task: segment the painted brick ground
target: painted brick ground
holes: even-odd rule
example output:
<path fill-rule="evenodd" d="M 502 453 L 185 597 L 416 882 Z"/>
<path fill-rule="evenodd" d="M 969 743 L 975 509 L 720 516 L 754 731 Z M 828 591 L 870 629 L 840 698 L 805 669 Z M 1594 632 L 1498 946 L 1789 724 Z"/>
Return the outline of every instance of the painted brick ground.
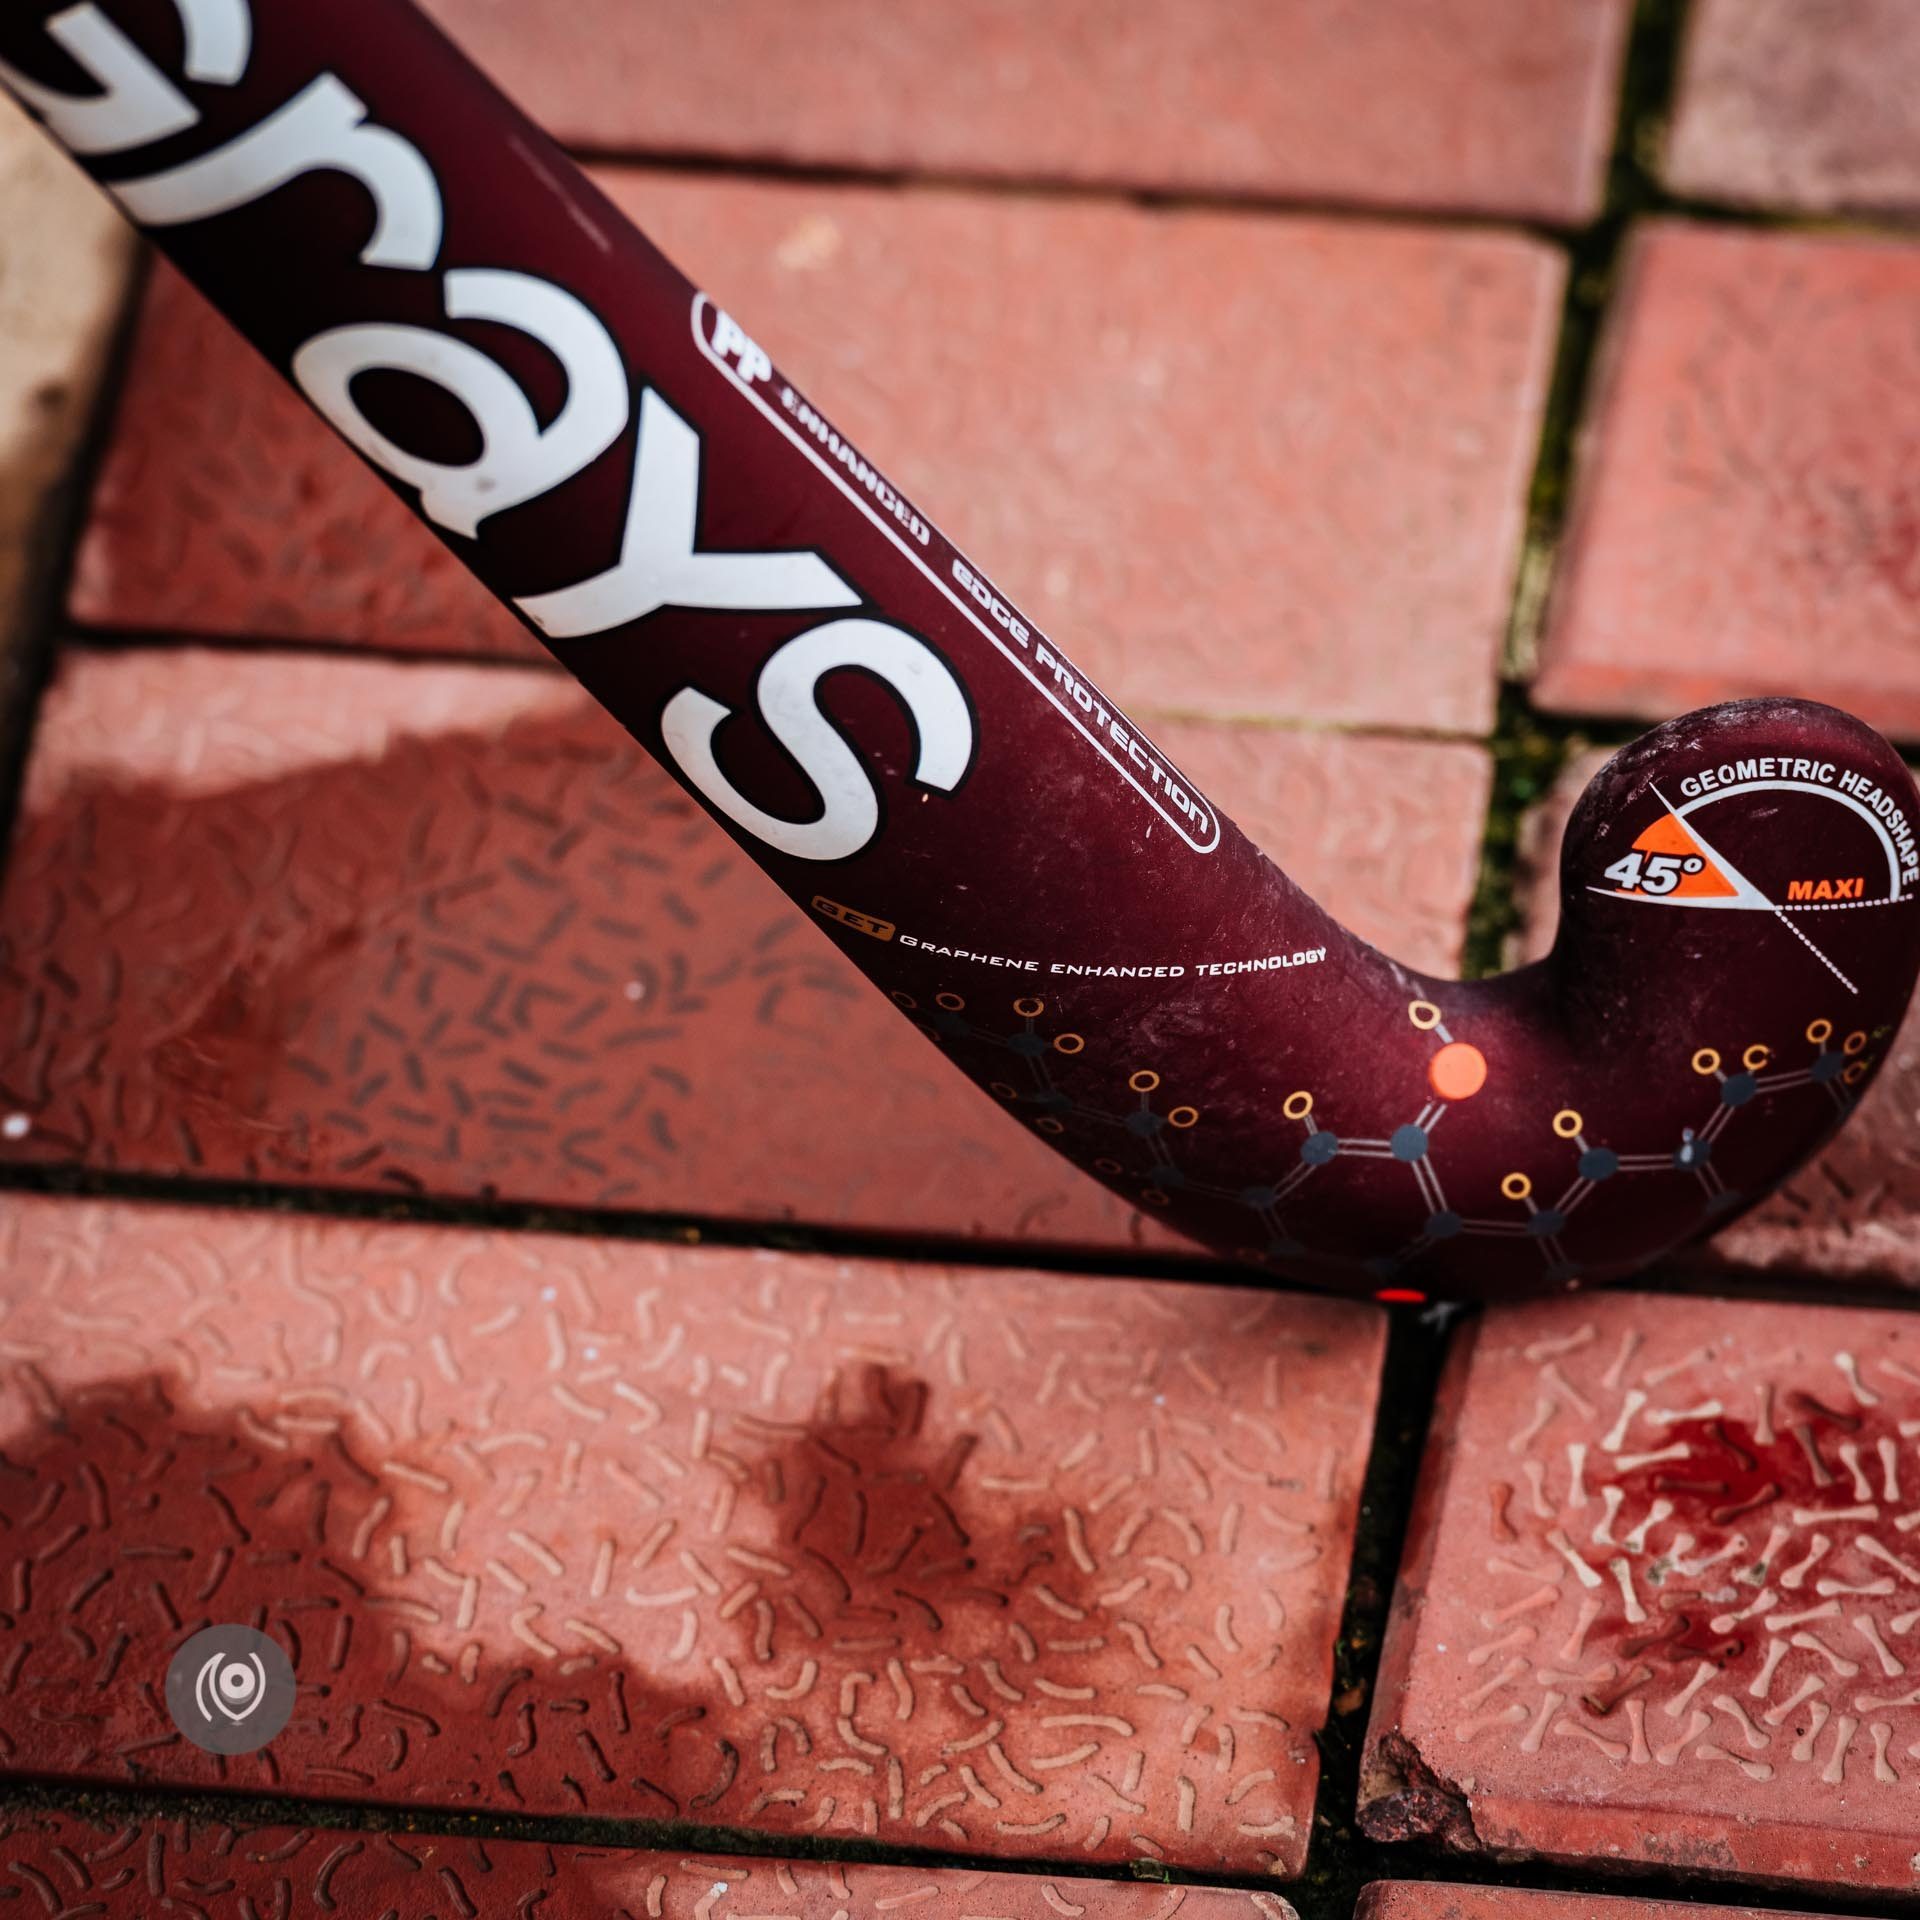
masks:
<path fill-rule="evenodd" d="M 1615 1294 L 1492 1312 L 1462 1333 L 1440 1396 L 1369 1733 L 1362 1823 L 1382 1838 L 1429 1831 L 1458 1846 L 1775 1879 L 1820 1888 L 1911 1890 L 1920 1724 L 1920 1323 L 1912 1315 Z"/>
<path fill-rule="evenodd" d="M 1761 1208 L 1722 1231 L 1703 1252 L 1737 1267 L 1816 1274 L 1867 1286 L 1920 1290 L 1920 1021 L 1911 1016 L 1887 1055 L 1886 1065 L 1836 1140 Z M 1559 910 L 1558 858 L 1566 822 L 1587 782 L 1608 756 L 1604 748 L 1578 754 L 1523 827 L 1520 889 L 1524 914 L 1514 960 L 1542 958 L 1551 945 Z"/>
<path fill-rule="evenodd" d="M 1694 196 L 1769 208 L 1906 212 L 1920 206 L 1920 16 L 1901 0 L 1699 0 L 1693 12 L 1665 171 L 1670 186 Z"/>
<path fill-rule="evenodd" d="M 0 1832 L 0 1875 L 36 1897 L 49 1915 L 99 1916 L 101 1920 L 143 1920 L 158 1907 L 211 1920 L 311 1920 L 343 1912 L 388 1920 L 445 1920 L 445 1916 L 544 1912 L 552 1920 L 641 1911 L 664 1920 L 744 1920 L 756 1911 L 778 1910 L 789 1920 L 879 1920 L 905 1905 L 927 1920 L 957 1920 L 982 1904 L 1010 1920 L 1044 1920 L 1070 1912 L 1105 1920 L 1295 1920 L 1290 1906 L 1276 1895 L 1014 1876 L 973 1871 L 642 1852 L 393 1833 L 361 1834 L 286 1826 L 239 1828 L 206 1822 L 143 1820 L 112 1827 L 65 1815 L 17 1817 Z"/>
<path fill-rule="evenodd" d="M 626 173 L 612 181 L 621 203 L 754 329 L 794 377 L 1113 691 L 1137 709 L 1484 730 L 1492 718 L 1496 673 L 1556 322 L 1561 265 L 1549 248 L 1515 237 L 926 191 L 882 191 Z M 78 565 L 72 608 L 79 619 L 110 628 L 532 657 L 533 643 L 460 577 L 452 562 L 262 368 L 241 357 L 181 284 L 162 274 L 153 288 L 131 381 Z"/>
<path fill-rule="evenodd" d="M 22 595 L 38 574 L 52 575 L 42 544 L 51 536 L 77 447 L 92 418 L 110 337 L 121 309 L 133 246 L 123 224 L 95 190 L 10 101 L 0 97 L 0 709 L 5 709 L 11 655 L 23 614 Z"/>
<path fill-rule="evenodd" d="M 1780 1914 L 1778 1910 L 1681 1904 L 1643 1898 L 1561 1894 L 1518 1889 L 1480 1888 L 1449 1884 L 1396 1882 L 1375 1884 L 1364 1892 L 1354 1920 L 1833 1920 L 1832 1916 Z"/>
<path fill-rule="evenodd" d="M 15 1118 L 0 1136 L 0 1155 L 148 1171 L 271 1179 L 1124 1247 L 1149 1230 L 954 1073 L 569 679 L 520 670 L 185 650 L 71 655 L 43 709 L 0 912 L 0 1095 Z M 1360 931 L 1424 968 L 1453 964 L 1470 895 L 1489 772 L 1478 747 L 1175 725 L 1162 736 L 1220 803 Z"/>
<path fill-rule="evenodd" d="M 1043 178 L 1113 186 L 1488 212 L 1575 223 L 1597 210 L 1629 5 L 1623 0 L 1576 0 L 1519 14 L 1498 0 L 1402 0 L 1277 9 L 1254 0 L 1150 0 L 1117 13 L 1093 0 L 969 0 L 943 8 L 890 9 L 880 0 L 822 0 L 801 12 L 771 0 L 681 0 L 642 9 L 602 0 L 545 29 L 511 0 L 437 0 L 431 9 L 554 133 L 593 152 L 700 154 L 919 173 Z"/>
<path fill-rule="evenodd" d="M 903 1266 L 36 1199 L 7 1213 L 8 1363 L 0 1409 L 7 1463 L 7 1640 L 0 1705 L 7 1766 L 59 1778 L 211 1783 L 334 1799 L 630 1815 L 1005 1854 L 1294 1874 L 1302 1862 L 1385 1327 L 1379 1309 L 1272 1294 Z M 288 1647 L 303 1689 L 293 1720 L 262 1754 L 223 1763 L 179 1738 L 157 1693 L 173 1648 L 213 1617 L 254 1622 Z"/>
<path fill-rule="evenodd" d="M 1553 711 L 1662 717 L 1723 697 L 1785 692 L 1842 705 L 1899 737 L 1920 737 L 1920 551 L 1913 538 L 1920 488 L 1909 453 L 1920 430 L 1920 345 L 1910 321 L 1920 290 L 1920 245 L 1655 222 L 1637 234 L 1617 293 L 1534 698 Z"/>

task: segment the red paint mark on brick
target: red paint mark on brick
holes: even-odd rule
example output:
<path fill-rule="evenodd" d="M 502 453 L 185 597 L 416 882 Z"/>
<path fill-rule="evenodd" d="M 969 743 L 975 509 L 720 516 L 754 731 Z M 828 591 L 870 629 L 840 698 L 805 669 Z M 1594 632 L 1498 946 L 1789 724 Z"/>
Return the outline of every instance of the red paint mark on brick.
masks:
<path fill-rule="evenodd" d="M 1623 1295 L 1492 1313 L 1462 1343 L 1435 1422 L 1449 1449 L 1429 1467 L 1369 1738 L 1367 1823 L 1375 1832 L 1444 1831 L 1453 1842 L 1580 1860 L 1633 1860 L 1813 1886 L 1905 1888 L 1912 1881 L 1910 1797 L 1920 1769 L 1920 1330 L 1908 1315 Z"/>

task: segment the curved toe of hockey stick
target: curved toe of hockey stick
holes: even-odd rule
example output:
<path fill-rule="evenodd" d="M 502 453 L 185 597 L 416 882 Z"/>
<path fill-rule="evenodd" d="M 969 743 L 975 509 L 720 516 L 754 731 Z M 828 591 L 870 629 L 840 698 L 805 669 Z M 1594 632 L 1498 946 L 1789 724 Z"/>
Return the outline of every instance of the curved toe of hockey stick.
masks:
<path fill-rule="evenodd" d="M 1920 862 L 1913 777 L 1875 730 L 1830 707 L 1782 699 L 1741 701 L 1694 712 L 1657 727 L 1612 758 L 1592 780 L 1571 818 L 1560 857 L 1561 925 L 1547 963 L 1464 992 L 1462 1025 L 1487 1022 L 1487 1058 L 1503 1058 L 1514 1088 L 1485 1109 L 1486 1143 L 1506 1160 L 1483 1170 L 1504 1205 L 1461 1210 L 1462 1228 L 1431 1261 L 1437 1289 L 1470 1295 L 1620 1277 L 1712 1232 L 1775 1190 L 1830 1138 L 1877 1072 L 1905 1012 L 1920 965 Z"/>
<path fill-rule="evenodd" d="M 1142 1173 L 1111 1156 L 1091 1170 L 1194 1236 L 1297 1277 L 1387 1296 L 1512 1296 L 1621 1278 L 1710 1233 L 1769 1194 L 1829 1138 L 1870 1083 L 1904 1014 L 1920 963 L 1915 785 L 1896 752 L 1874 731 L 1833 708 L 1771 699 L 1718 706 L 1661 725 L 1611 759 L 1580 800 L 1561 851 L 1561 929 L 1549 960 L 1491 980 L 1456 983 L 1413 976 L 1319 915 L 1327 960 L 1235 1009 L 1266 1070 L 1257 1096 L 1217 1068 L 1210 1085 L 1152 1086 L 1128 1121 L 1153 1157 Z M 1200 1006 L 1194 1030 L 1223 1030 L 1225 1015 Z M 1292 927 L 1316 910 L 1289 889 Z"/>
<path fill-rule="evenodd" d="M 1619 1156 L 1622 1173 L 1646 1166 L 1653 1155 L 1698 1190 L 1702 1230 L 1719 1225 L 1772 1192 L 1827 1141 L 1877 1072 L 1905 1012 L 1920 965 L 1920 865 L 1914 780 L 1894 749 L 1873 729 L 1832 707 L 1781 698 L 1727 703 L 1666 722 L 1620 752 L 1593 779 L 1571 818 L 1561 856 L 1561 925 L 1547 968 L 1562 1032 L 1576 1052 L 1599 1047 L 1630 1058 L 1607 1074 L 1618 1125 L 1639 1149 Z M 1659 1244 L 1623 1250 L 1648 1260 L 1688 1234 L 1685 1220 L 1662 1221 Z"/>

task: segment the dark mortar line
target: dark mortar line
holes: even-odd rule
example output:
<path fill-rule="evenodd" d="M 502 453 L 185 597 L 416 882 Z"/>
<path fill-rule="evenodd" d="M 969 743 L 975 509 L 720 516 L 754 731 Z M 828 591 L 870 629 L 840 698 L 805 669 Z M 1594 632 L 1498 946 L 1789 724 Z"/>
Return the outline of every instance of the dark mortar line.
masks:
<path fill-rule="evenodd" d="M 1663 195 L 1657 176 L 1658 150 L 1671 114 L 1689 0 L 1638 0 L 1622 66 L 1620 104 L 1609 158 L 1605 202 L 1599 218 L 1572 237 L 1557 349 L 1529 493 L 1526 553 L 1516 585 L 1514 620 L 1523 624 L 1537 611 L 1542 569 L 1550 570 L 1566 525 L 1580 431 L 1583 426 L 1609 299 L 1615 288 L 1621 252 L 1633 223 L 1661 207 Z M 1533 637 L 1522 625 L 1509 638 L 1509 667 L 1525 664 L 1515 656 Z"/>
<path fill-rule="evenodd" d="M 1295 1905 L 1303 1920 L 1350 1920 L 1360 1888 L 1372 1881 L 1392 1879 L 1594 1896 L 1640 1895 L 1691 1904 L 1803 1913 L 1805 1900 L 1816 1898 L 1832 1913 L 1882 1920 L 1887 1913 L 1920 1914 L 1920 1898 L 1899 1893 L 1859 1896 L 1842 1887 L 1810 1888 L 1684 1878 L 1677 1885 L 1657 1868 L 1623 1870 L 1611 1876 L 1563 1870 L 1545 1862 L 1403 1852 L 1364 1843 L 1337 1884 L 1310 1873 L 1298 1881 L 1165 1867 L 1150 1860 L 1105 1863 L 891 1846 L 850 1836 L 815 1836 L 586 1814 L 524 1814 L 316 1799 L 240 1790 L 8 1777 L 0 1778 L 0 1819 L 61 1813 L 111 1829 L 140 1821 L 229 1827 L 243 1834 L 269 1828 L 303 1828 L 325 1833 L 655 1852 L 990 1872 L 1007 1876 L 1078 1881 L 1138 1880 L 1177 1886 L 1220 1886 L 1277 1894 Z"/>
<path fill-rule="evenodd" d="M 1581 221 L 1513 211 L 1460 207 L 1441 202 L 1383 203 L 1329 193 L 1297 192 L 1256 187 L 1154 186 L 1117 180 L 1081 180 L 1045 173 L 987 173 L 955 168 L 886 167 L 801 159 L 769 153 L 735 155 L 690 148 L 623 149 L 575 142 L 566 151 L 581 167 L 608 171 L 670 173 L 692 178 L 910 194 L 914 192 L 961 193 L 985 199 L 1128 207 L 1151 212 L 1241 215 L 1532 237 L 1561 245 Z"/>
<path fill-rule="evenodd" d="M 63 651 L 124 655 L 199 650 L 239 657 L 299 656 L 330 661 L 425 667 L 475 668 L 537 674 L 558 682 L 574 678 L 555 657 L 545 652 L 517 655 L 475 648 L 408 647 L 402 643 L 362 641 L 318 635 L 260 636 L 199 630 L 189 627 L 103 627 L 71 616 L 65 620 L 59 644 Z"/>
<path fill-rule="evenodd" d="M 1521 890 L 1520 844 L 1525 823 L 1534 806 L 1551 792 L 1562 771 L 1588 738 L 1580 724 L 1535 713 L 1517 685 L 1502 683 L 1495 729 L 1487 744 L 1492 759 L 1491 788 L 1480 842 L 1476 880 L 1468 908 L 1460 971 L 1464 979 L 1488 978 L 1506 970 L 1509 942 L 1521 929 L 1525 904 Z"/>
<path fill-rule="evenodd" d="M 1632 216 L 1669 216 L 1765 232 L 1853 234 L 1897 240 L 1912 239 L 1920 217 L 1898 208 L 1772 208 L 1670 189 L 1657 176 L 1657 157 L 1646 143 L 1624 155 L 1616 143 L 1602 210 L 1584 219 L 1417 200 L 1389 204 L 1328 192 L 1250 187 L 1155 186 L 1110 179 L 1084 180 L 1044 173 L 1003 173 L 811 160 L 771 153 L 727 154 L 687 147 L 625 148 L 582 142 L 568 145 L 568 155 L 585 168 L 705 179 L 904 194 L 920 191 L 960 193 L 985 199 L 1119 206 L 1154 212 L 1220 214 L 1528 237 L 1559 248 L 1576 245 L 1615 211 L 1620 164 L 1633 172 Z M 1688 0 L 1640 0 L 1623 67 L 1622 102 L 1635 113 L 1635 137 L 1658 135 L 1675 94 Z"/>
<path fill-rule="evenodd" d="M 1920 1916 L 1920 1895 L 1898 1891 L 1854 1892 L 1842 1882 L 1798 1883 L 1752 1881 L 1678 1863 L 1618 1862 L 1608 1871 L 1568 1866 L 1548 1860 L 1503 1853 L 1452 1853 L 1414 1842 L 1393 1847 L 1363 1841 L 1364 1871 L 1361 1882 L 1401 1879 L 1474 1887 L 1537 1891 L 1589 1898 L 1651 1900 L 1724 1909 L 1780 1911 L 1805 1917 L 1809 1902 L 1817 1902 L 1822 1913 L 1871 1920 L 1889 1920 L 1889 1916 Z M 1302 1920 L 1323 1920 L 1319 1914 L 1308 1915 L 1302 1907 Z M 1351 1908 L 1337 1914 L 1337 1920 L 1351 1920 Z"/>
<path fill-rule="evenodd" d="M 267 1786 L 254 1790 L 140 1782 L 129 1785 L 14 1775 L 0 1777 L 0 1816 L 60 1812 L 105 1822 L 190 1820 L 244 1829 L 300 1827 L 325 1831 L 648 1851 L 993 1872 L 1013 1876 L 1092 1881 L 1137 1880 L 1192 1886 L 1232 1886 L 1271 1892 L 1285 1887 L 1268 1876 L 1171 1869 L 1151 1860 L 1108 1862 L 1038 1856 L 1011 1858 L 989 1853 L 892 1844 L 851 1835 L 817 1835 L 588 1813 L 515 1813 L 487 1807 L 468 1812 L 432 1803 L 402 1805 L 284 1795 Z"/>
<path fill-rule="evenodd" d="M 240 658 L 285 656 L 415 667 L 440 666 L 543 675 L 554 681 L 574 678 L 556 658 L 545 652 L 524 656 L 477 650 L 430 649 L 311 636 L 247 636 L 182 628 L 108 628 L 69 618 L 62 623 L 56 651 L 113 655 L 154 654 L 194 649 Z M 1393 718 L 1324 718 L 1312 715 L 1247 712 L 1222 713 L 1176 706 L 1142 705 L 1133 710 L 1144 726 L 1189 725 L 1276 735 L 1310 735 L 1426 744 L 1483 746 L 1487 733 L 1468 724 L 1456 727 L 1426 725 Z"/>
<path fill-rule="evenodd" d="M 967 1238 L 963 1235 L 576 1204 L 120 1170 L 71 1164 L 0 1163 L 0 1195 L 18 1193 L 115 1203 L 272 1215 L 345 1224 L 410 1225 L 453 1232 L 538 1233 L 599 1243 L 765 1251 L 825 1259 L 864 1259 L 902 1264 L 1250 1289 L 1308 1299 L 1351 1296 L 1210 1254 L 1202 1248 L 1158 1250 Z M 1920 1312 L 1920 1299 L 1902 1286 L 1794 1268 L 1723 1266 L 1705 1245 L 1672 1255 L 1661 1272 L 1634 1276 L 1629 1290 L 1660 1295 L 1829 1304 Z"/>
<path fill-rule="evenodd" d="M 1841 1276 L 1785 1261 L 1778 1265 L 1742 1267 L 1724 1265 L 1714 1256 L 1708 1243 L 1669 1255 L 1668 1268 L 1656 1280 L 1635 1279 L 1633 1290 L 1692 1299 L 1713 1298 L 1766 1304 L 1849 1307 L 1920 1315 L 1920 1297 L 1909 1284 L 1890 1279 L 1877 1286 L 1868 1275 Z"/>
<path fill-rule="evenodd" d="M 144 249 L 135 252 L 104 352 L 90 414 L 64 476 L 43 497 L 36 511 L 28 573 L 19 610 L 19 632 L 11 658 L 0 663 L 0 873 L 10 851 L 24 791 L 26 770 L 45 695 L 58 661 L 63 610 L 98 476 L 107 455 L 132 359 L 150 261 Z"/>
<path fill-rule="evenodd" d="M 1824 209 L 1787 209 L 1765 208 L 1676 191 L 1656 180 L 1651 181 L 1637 217 L 1682 219 L 1701 224 L 1790 237 L 1852 239 L 1910 245 L 1920 232 L 1920 214 L 1894 209 L 1839 208 Z"/>
<path fill-rule="evenodd" d="M 1450 1309 L 1392 1310 L 1338 1638 L 1327 1721 L 1317 1738 L 1321 1767 L 1306 1865 L 1300 1880 L 1281 1888 L 1306 1920 L 1350 1920 L 1361 1886 L 1372 1876 L 1368 1846 L 1355 1826 L 1362 1753 L 1395 1585 L 1451 1323 L 1460 1316 Z"/>
<path fill-rule="evenodd" d="M 1514 577 L 1497 724 L 1489 744 L 1494 757 L 1494 776 L 1462 959 L 1463 976 L 1478 979 L 1503 971 L 1507 944 L 1520 925 L 1518 842 L 1525 813 L 1550 788 L 1580 733 L 1576 723 L 1535 713 L 1524 692 L 1566 525 L 1579 435 L 1592 389 L 1605 314 L 1629 225 L 1657 199 L 1656 150 L 1671 110 L 1689 0 L 1638 0 L 1622 62 L 1619 99 L 1602 213 L 1591 225 L 1571 236 L 1562 313 L 1528 498 L 1526 528 Z"/>
<path fill-rule="evenodd" d="M 1269 1272 L 1216 1258 L 1200 1249 L 1163 1251 L 1012 1242 L 909 1230 L 862 1229 L 816 1222 L 788 1221 L 326 1186 L 23 1163 L 0 1166 L 0 1194 L 11 1192 L 385 1225 L 400 1224 L 506 1233 L 541 1233 L 600 1242 L 766 1250 L 823 1257 L 998 1270 L 1042 1270 L 1067 1276 L 1131 1278 L 1179 1284 L 1250 1287 L 1317 1298 L 1324 1294 Z"/>

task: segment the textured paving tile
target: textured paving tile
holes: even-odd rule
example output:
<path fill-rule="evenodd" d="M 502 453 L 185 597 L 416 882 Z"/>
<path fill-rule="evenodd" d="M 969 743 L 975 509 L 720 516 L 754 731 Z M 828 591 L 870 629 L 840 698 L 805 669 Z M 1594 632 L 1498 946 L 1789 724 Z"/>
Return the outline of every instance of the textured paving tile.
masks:
<path fill-rule="evenodd" d="M 159 650 L 70 656 L 43 709 L 0 912 L 0 1053 L 0 1156 L 164 1172 L 219 1175 L 1117 1246 L 1148 1230 L 949 1068 L 569 679 L 510 669 Z M 1162 736 L 1230 811 L 1362 932 L 1416 964 L 1445 967 L 1459 947 L 1488 785 L 1478 747 L 1177 725 Z"/>
<path fill-rule="evenodd" d="M 595 151 L 702 153 L 937 174 L 1002 176 L 1512 214 L 1575 222 L 1596 211 L 1613 120 L 1627 0 L 1579 0 L 1517 13 L 1499 0 L 1406 0 L 1281 9 L 1253 0 L 1147 0 L 1118 12 L 1093 0 L 970 0 L 944 8 L 888 8 L 882 0 L 822 0 L 800 12 L 773 0 L 680 0 L 641 9 L 606 0 L 570 14 L 564 31 L 541 31 L 513 0 L 436 0 L 431 9 L 559 137 Z"/>
<path fill-rule="evenodd" d="M 1368 1738 L 1365 1825 L 1378 1835 L 1436 1832 L 1451 1844 L 1856 1889 L 1912 1890 L 1920 1734 L 1920 1324 L 1912 1315 L 1616 1294 L 1492 1312 L 1464 1332 L 1442 1390 Z"/>
<path fill-rule="evenodd" d="M 789 1920 L 880 1920 L 906 1906 L 925 1920 L 959 1920 L 982 1905 L 1010 1920 L 1084 1914 L 1097 1920 L 1294 1920 L 1292 1907 L 1275 1895 L 1005 1875 L 977 1871 L 646 1852 L 405 1834 L 363 1834 L 286 1826 L 238 1828 L 210 1822 L 141 1820 L 114 1827 L 53 1814 L 15 1817 L 0 1829 L 0 1886 L 36 1895 L 46 1914 L 144 1920 L 157 1907 L 213 1920 L 302 1920 L 343 1912 L 388 1920 L 424 1920 L 544 1912 L 554 1917 L 646 1913 L 655 1920 L 741 1920 L 773 1909 Z"/>
<path fill-rule="evenodd" d="M 90 422 L 110 337 L 120 309 L 133 246 L 123 223 L 95 189 L 7 99 L 0 97 L 0 707 L 5 703 L 6 664 L 22 614 L 22 597 L 40 562 L 39 545 L 50 530 L 49 497 L 65 482 L 80 439 Z"/>
<path fill-rule="evenodd" d="M 549 658 L 358 460 L 165 262 L 156 262 L 143 302 L 120 402 L 75 559 L 68 609 L 81 620 L 130 632 L 351 643 L 390 650 Z"/>
<path fill-rule="evenodd" d="M 1796 1916 L 1779 1914 L 1778 1910 L 1683 1904 L 1645 1898 L 1560 1894 L 1517 1889 L 1483 1888 L 1441 1883 L 1377 1883 L 1364 1891 L 1354 1920 L 1796 1920 Z M 1800 1915 L 1797 1920 L 1832 1920 L 1831 1916 Z"/>
<path fill-rule="evenodd" d="M 1534 696 L 1552 710 L 1661 717 L 1729 695 L 1802 694 L 1845 707 L 1900 737 L 1920 737 L 1920 549 L 1914 538 L 1920 487 L 1909 452 L 1920 433 L 1920 339 L 1910 321 L 1920 294 L 1920 246 L 1842 237 L 1724 230 L 1661 221 L 1637 235 L 1617 298 Z"/>
<path fill-rule="evenodd" d="M 1906 0 L 1700 0 L 1693 12 L 1665 171 L 1669 184 L 1691 195 L 1766 207 L 1814 210 L 1912 210 L 1920 204 L 1920 17 Z"/>
<path fill-rule="evenodd" d="M 1767 1203 L 1722 1231 L 1702 1253 L 1738 1267 L 1814 1273 L 1862 1285 L 1920 1291 L 1920 1017 L 1910 1015 L 1880 1074 L 1837 1138 Z M 1523 826 L 1521 890 L 1525 913 L 1515 959 L 1538 959 L 1549 950 L 1558 918 L 1558 853 L 1567 820 L 1587 781 L 1608 756 L 1604 749 L 1580 754 Z"/>
<path fill-rule="evenodd" d="M 1156 1285 L 31 1199 L 6 1215 L 5 1532 L 0 1708 L 6 1765 L 50 1776 L 236 1785 L 339 1799 L 613 1813 L 1003 1854 L 1295 1873 L 1301 1864 L 1384 1334 L 1378 1309 L 1298 1297 Z M 253 1622 L 288 1646 L 303 1689 L 294 1717 L 263 1755 L 219 1763 L 173 1733 L 156 1691 L 171 1651 L 208 1618 Z"/>
<path fill-rule="evenodd" d="M 1492 718 L 1496 671 L 1557 316 L 1560 264 L 1547 248 L 1513 237 L 975 196 L 627 175 L 612 182 L 626 207 L 736 312 L 924 506 L 1127 702 L 1141 709 L 1484 729 Z M 74 588 L 76 617 L 108 627 L 532 656 L 533 642 L 459 577 L 437 547 L 262 369 L 239 357 L 181 284 L 159 277 Z"/>

